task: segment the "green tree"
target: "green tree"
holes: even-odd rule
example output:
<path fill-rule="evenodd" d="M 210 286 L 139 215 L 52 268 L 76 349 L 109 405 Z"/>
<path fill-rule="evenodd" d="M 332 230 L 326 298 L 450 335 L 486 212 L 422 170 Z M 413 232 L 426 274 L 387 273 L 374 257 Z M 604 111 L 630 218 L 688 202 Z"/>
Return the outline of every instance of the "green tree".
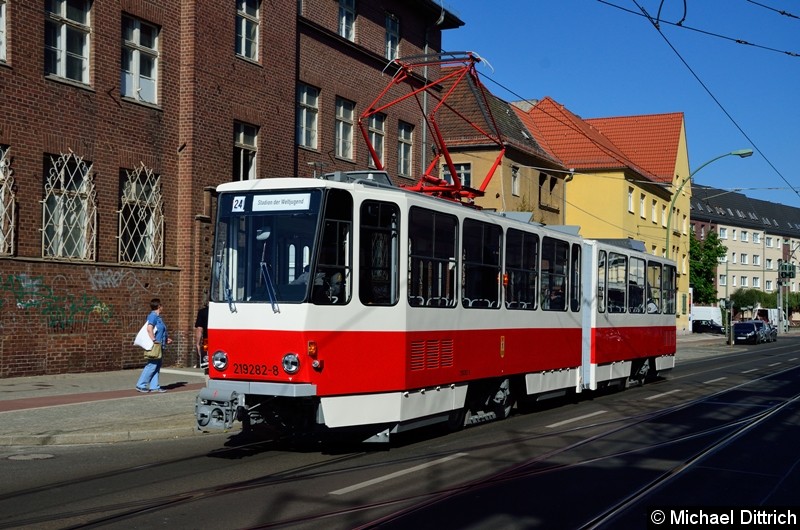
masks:
<path fill-rule="evenodd" d="M 734 306 L 738 310 L 747 307 L 755 308 L 756 306 L 765 307 L 776 307 L 776 295 L 771 296 L 759 289 L 749 288 L 740 288 L 731 294 L 730 298 L 733 302 Z"/>
<path fill-rule="evenodd" d="M 728 249 L 720 241 L 716 232 L 711 229 L 704 240 L 700 241 L 695 237 L 694 233 L 690 231 L 690 251 L 689 256 L 690 264 L 690 282 L 693 289 L 693 303 L 703 305 L 709 305 L 717 302 L 719 298 L 715 281 L 715 276 L 720 259 L 726 255 Z"/>

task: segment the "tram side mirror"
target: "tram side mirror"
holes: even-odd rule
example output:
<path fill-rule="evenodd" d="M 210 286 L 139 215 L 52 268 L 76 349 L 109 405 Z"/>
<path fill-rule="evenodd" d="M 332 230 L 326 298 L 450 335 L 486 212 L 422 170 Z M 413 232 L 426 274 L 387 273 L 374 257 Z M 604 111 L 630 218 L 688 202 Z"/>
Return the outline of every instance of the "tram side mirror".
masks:
<path fill-rule="evenodd" d="M 257 230 L 257 234 L 256 239 L 259 241 L 263 241 L 267 240 L 270 236 L 271 235 L 271 231 L 267 228 L 261 228 Z"/>

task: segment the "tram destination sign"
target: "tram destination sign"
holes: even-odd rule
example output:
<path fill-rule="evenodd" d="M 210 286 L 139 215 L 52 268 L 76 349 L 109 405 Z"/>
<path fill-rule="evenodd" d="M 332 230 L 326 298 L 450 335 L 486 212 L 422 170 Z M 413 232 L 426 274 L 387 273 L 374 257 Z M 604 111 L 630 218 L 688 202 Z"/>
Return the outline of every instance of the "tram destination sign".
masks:
<path fill-rule="evenodd" d="M 259 195 L 253 196 L 252 201 L 251 211 L 258 212 L 301 210 L 309 210 L 311 205 L 311 194 L 307 193 L 294 193 L 290 194 L 281 194 Z M 232 207 L 233 212 L 245 212 L 246 196 L 237 196 L 233 198 Z"/>

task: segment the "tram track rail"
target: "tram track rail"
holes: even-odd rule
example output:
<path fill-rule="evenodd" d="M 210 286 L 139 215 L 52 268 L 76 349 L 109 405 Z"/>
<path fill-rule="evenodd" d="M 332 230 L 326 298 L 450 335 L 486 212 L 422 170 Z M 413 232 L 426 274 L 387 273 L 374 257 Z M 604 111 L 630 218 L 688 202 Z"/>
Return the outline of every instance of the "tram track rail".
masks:
<path fill-rule="evenodd" d="M 562 429 L 548 430 L 541 428 L 529 435 L 511 437 L 503 443 L 507 446 L 534 442 L 538 439 L 550 439 L 599 430 L 572 444 L 540 454 L 487 477 L 414 495 L 403 495 L 381 500 L 266 522 L 252 528 L 283 528 L 335 520 L 341 516 L 399 507 L 396 512 L 364 524 L 361 528 L 372 528 L 401 520 L 408 515 L 435 505 L 455 496 L 512 481 L 555 473 L 604 460 L 629 456 L 704 437 L 712 437 L 715 441 L 673 466 L 658 477 L 632 492 L 613 506 L 586 522 L 585 528 L 601 527 L 627 508 L 703 459 L 800 399 L 799 393 L 733 420 L 640 447 L 584 458 L 568 463 L 555 462 L 558 457 L 634 428 L 697 405 L 712 403 L 724 395 L 779 376 L 797 368 L 793 366 L 681 403 L 634 415 L 617 417 Z M 453 453 L 442 452 L 409 458 L 393 459 L 377 463 L 358 462 L 367 452 L 350 452 L 308 465 L 298 466 L 256 479 L 237 481 L 166 495 L 123 502 L 102 504 L 91 508 L 59 510 L 46 514 L 0 522 L 0 528 L 49 524 L 61 521 L 67 523 L 63 528 L 96 528 L 128 522 L 138 517 L 211 497 L 276 486 L 290 482 L 315 479 L 370 469 L 387 468 L 444 456 Z M 120 470 L 83 477 L 78 482 L 70 481 L 33 488 L 0 496 L 0 502 L 45 492 L 54 488 L 76 488 L 93 481 L 109 479 L 132 473 L 145 472 L 153 468 L 209 457 L 205 455 L 156 462 Z M 276 440 L 222 449 L 214 452 L 213 456 L 224 457 L 243 450 L 269 450 L 277 444 Z M 461 447 L 454 451 L 478 453 L 498 445 L 486 443 Z"/>

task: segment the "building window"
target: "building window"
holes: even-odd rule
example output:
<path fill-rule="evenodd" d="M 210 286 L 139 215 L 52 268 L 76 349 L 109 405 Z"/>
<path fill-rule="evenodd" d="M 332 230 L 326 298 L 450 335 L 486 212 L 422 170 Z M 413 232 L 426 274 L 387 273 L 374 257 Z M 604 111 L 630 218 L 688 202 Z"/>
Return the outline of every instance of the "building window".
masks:
<path fill-rule="evenodd" d="M 651 206 L 651 219 L 653 223 L 657 223 L 657 201 L 653 199 Z"/>
<path fill-rule="evenodd" d="M 317 127 L 319 107 L 318 109 L 319 89 L 307 85 L 300 84 L 298 88 L 297 138 L 298 145 L 313 149 L 317 149 Z"/>
<path fill-rule="evenodd" d="M 736 252 L 732 252 L 731 255 L 731 262 L 732 264 L 736 264 L 737 262 L 737 256 Z"/>
<path fill-rule="evenodd" d="M 745 276 L 741 276 L 740 281 L 740 287 L 744 288 L 747 287 L 748 287 L 748 278 Z"/>
<path fill-rule="evenodd" d="M 85 260 L 93 260 L 95 256 L 96 226 L 97 221 L 96 204 L 96 191 L 91 173 L 92 164 L 85 161 L 80 157 L 71 152 L 57 156 L 48 156 L 44 186 L 42 244 L 42 256 L 46 257 Z"/>
<path fill-rule="evenodd" d="M 771 258 L 767 258 L 765 261 L 765 266 L 767 270 L 772 270 L 773 268 L 773 261 Z"/>
<path fill-rule="evenodd" d="M 718 232 L 719 230 L 719 239 L 727 240 L 728 237 L 727 232 L 727 228 L 723 227 L 719 227 Z"/>
<path fill-rule="evenodd" d="M 154 265 L 163 265 L 164 237 L 164 217 L 160 175 L 156 174 L 150 169 L 141 164 L 135 170 L 121 170 L 121 206 L 119 212 L 119 238 L 118 258 L 120 263 L 132 263 Z"/>
<path fill-rule="evenodd" d="M 634 212 L 634 191 L 633 187 L 629 187 L 628 190 L 627 196 L 628 210 L 629 214 Z"/>
<path fill-rule="evenodd" d="M 260 0 L 237 0 L 236 35 L 236 55 L 255 61 L 258 60 L 259 7 Z"/>
<path fill-rule="evenodd" d="M 90 0 L 45 0 L 45 7 L 47 12 L 45 23 L 45 72 L 49 74 L 87 84 L 89 83 L 90 22 Z"/>
<path fill-rule="evenodd" d="M 16 219 L 16 198 L 13 172 L 10 167 L 10 161 L 9 148 L 0 144 L 0 255 L 8 256 L 13 254 L 14 250 Z"/>
<path fill-rule="evenodd" d="M 460 181 L 462 187 L 471 187 L 471 163 L 454 163 L 454 166 Z M 442 165 L 442 178 L 450 184 L 453 185 L 453 180 L 449 169 L 446 165 Z"/>
<path fill-rule="evenodd" d="M 643 219 L 647 218 L 646 217 L 646 198 L 644 193 L 640 194 L 640 202 L 639 206 L 640 212 L 640 217 Z"/>
<path fill-rule="evenodd" d="M 157 104 L 158 41 L 158 35 L 159 31 L 157 27 L 123 14 L 122 19 L 121 77 L 120 92 L 122 96 L 150 103 Z"/>
<path fill-rule="evenodd" d="M 399 55 L 399 45 L 400 41 L 399 24 L 399 20 L 394 14 L 386 14 L 386 48 L 385 53 L 388 60 L 396 59 Z"/>
<path fill-rule="evenodd" d="M 6 38 L 7 30 L 6 32 L 7 19 L 6 10 L 7 2 L 4 0 L 0 0 L 0 61 L 6 62 L 7 53 L 6 50 Z"/>
<path fill-rule="evenodd" d="M 384 166 L 384 148 L 385 126 L 385 115 L 378 113 L 370 116 L 368 120 L 368 131 L 369 143 L 374 149 L 382 169 Z M 371 153 L 368 153 L 368 166 L 373 168 L 377 167 Z"/>
<path fill-rule="evenodd" d="M 339 0 L 339 11 L 338 34 L 349 41 L 355 41 L 355 19 L 356 15 L 355 10 L 355 0 Z"/>
<path fill-rule="evenodd" d="M 752 278 L 752 287 L 755 288 L 759 289 L 760 287 L 760 277 L 755 276 L 753 277 Z"/>
<path fill-rule="evenodd" d="M 760 244 L 761 242 L 761 233 L 757 232 L 754 232 L 752 235 L 752 242 L 755 244 Z"/>
<path fill-rule="evenodd" d="M 743 265 L 748 265 L 749 263 L 748 264 L 749 259 L 748 254 L 744 253 L 741 253 L 740 256 L 740 263 Z"/>
<path fill-rule="evenodd" d="M 726 286 L 727 284 L 727 276 L 723 274 L 720 274 L 719 277 L 719 286 Z"/>
<path fill-rule="evenodd" d="M 412 173 L 413 153 L 413 125 L 400 121 L 398 127 L 398 175 L 406 177 L 411 177 Z"/>
<path fill-rule="evenodd" d="M 748 242 L 749 237 L 747 236 L 749 235 L 748 231 L 744 230 L 742 230 L 741 233 L 741 241 L 744 242 Z"/>
<path fill-rule="evenodd" d="M 755 266 L 760 266 L 761 264 L 761 260 L 760 255 L 756 255 L 758 254 L 752 256 L 752 264 Z"/>
<path fill-rule="evenodd" d="M 768 291 L 772 291 L 773 289 L 773 282 L 770 280 L 766 280 L 765 283 L 765 290 Z"/>
<path fill-rule="evenodd" d="M 234 144 L 233 181 L 250 180 L 257 178 L 256 167 L 258 128 L 252 125 L 236 122 L 234 125 Z"/>
<path fill-rule="evenodd" d="M 663 227 L 667 227 L 667 207 L 663 205 L 662 204 L 661 217 L 661 222 Z"/>
<path fill-rule="evenodd" d="M 335 155 L 346 160 L 353 160 L 353 138 L 355 107 L 355 103 L 341 98 L 336 98 L 335 142 Z"/>
<path fill-rule="evenodd" d="M 767 248 L 772 248 L 773 246 L 773 238 L 769 236 L 766 236 L 765 240 L 765 244 Z"/>
<path fill-rule="evenodd" d="M 520 180 L 519 167 L 515 166 L 512 166 L 511 181 L 511 191 L 513 196 L 520 197 Z"/>

